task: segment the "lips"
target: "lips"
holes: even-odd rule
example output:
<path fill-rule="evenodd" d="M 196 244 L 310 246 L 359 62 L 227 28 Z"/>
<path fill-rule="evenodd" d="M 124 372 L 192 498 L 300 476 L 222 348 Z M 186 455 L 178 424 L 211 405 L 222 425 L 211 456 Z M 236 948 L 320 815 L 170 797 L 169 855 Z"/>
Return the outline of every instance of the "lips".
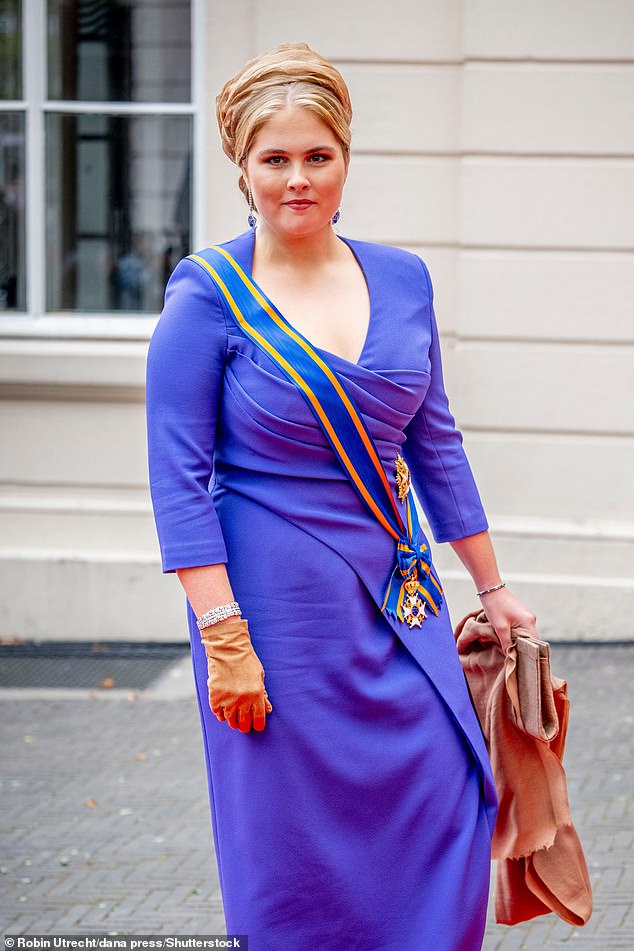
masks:
<path fill-rule="evenodd" d="M 307 200 L 295 200 L 284 203 L 288 207 L 297 210 L 303 210 L 308 208 L 315 204 L 315 202 Z"/>

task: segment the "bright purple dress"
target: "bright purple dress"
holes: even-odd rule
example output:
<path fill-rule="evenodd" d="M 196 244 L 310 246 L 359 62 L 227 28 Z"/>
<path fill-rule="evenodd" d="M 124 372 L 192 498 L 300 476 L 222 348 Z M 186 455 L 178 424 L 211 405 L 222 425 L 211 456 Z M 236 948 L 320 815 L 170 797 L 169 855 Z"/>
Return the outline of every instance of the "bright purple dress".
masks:
<path fill-rule="evenodd" d="M 447 606 L 417 629 L 387 618 L 378 609 L 394 563 L 394 541 L 361 504 L 305 400 L 268 357 L 239 331 L 206 273 L 187 259 L 178 265 L 167 288 L 165 308 L 151 343 L 148 361 L 148 420 L 151 486 L 164 570 L 225 562 L 263 668 L 273 709 L 263 733 L 242 734 L 217 721 L 208 708 L 206 660 L 190 608 L 189 623 L 208 774 L 214 839 L 228 933 L 248 934 L 250 951 L 465 951 L 481 948 L 489 884 L 490 838 L 497 805 L 489 761 L 455 649 Z M 445 396 L 429 274 L 419 258 L 399 249 L 345 239 L 365 273 L 371 301 L 371 317 L 363 352 L 357 364 L 320 350 L 343 379 L 372 434 L 393 486 L 395 454 L 401 450 L 437 542 L 482 532 L 488 524 Z M 253 263 L 253 231 L 223 245 L 249 274 Z"/>

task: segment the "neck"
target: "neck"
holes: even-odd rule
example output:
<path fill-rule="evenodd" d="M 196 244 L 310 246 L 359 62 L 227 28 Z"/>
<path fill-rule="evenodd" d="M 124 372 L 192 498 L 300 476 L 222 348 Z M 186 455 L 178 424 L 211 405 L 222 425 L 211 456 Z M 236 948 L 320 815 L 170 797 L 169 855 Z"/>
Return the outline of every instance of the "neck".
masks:
<path fill-rule="evenodd" d="M 342 253 L 341 242 L 330 225 L 315 234 L 299 237 L 281 236 L 263 223 L 258 225 L 255 241 L 254 261 L 256 258 L 259 265 L 289 268 L 296 270 L 309 269 L 337 258 Z"/>

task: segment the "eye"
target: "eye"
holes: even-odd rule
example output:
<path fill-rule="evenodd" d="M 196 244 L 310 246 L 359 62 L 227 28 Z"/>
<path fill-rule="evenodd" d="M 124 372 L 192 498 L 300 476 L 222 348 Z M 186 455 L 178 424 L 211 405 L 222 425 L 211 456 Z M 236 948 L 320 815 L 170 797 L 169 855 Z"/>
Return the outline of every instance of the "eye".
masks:
<path fill-rule="evenodd" d="M 324 153 L 314 153 L 310 155 L 309 160 L 312 164 L 321 164 L 330 160 L 330 156 Z"/>
<path fill-rule="evenodd" d="M 280 155 L 272 155 L 265 158 L 265 163 L 275 167 L 282 165 L 286 159 Z"/>

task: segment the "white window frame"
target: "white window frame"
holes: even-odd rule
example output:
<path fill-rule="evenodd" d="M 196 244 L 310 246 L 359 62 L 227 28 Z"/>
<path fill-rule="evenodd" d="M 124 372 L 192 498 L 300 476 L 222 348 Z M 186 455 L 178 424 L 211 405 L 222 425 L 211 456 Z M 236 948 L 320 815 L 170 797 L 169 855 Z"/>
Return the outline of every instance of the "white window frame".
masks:
<path fill-rule="evenodd" d="M 22 0 L 22 100 L 0 101 L 0 110 L 25 114 L 25 140 L 26 311 L 0 312 L 0 338 L 31 337 L 97 339 L 149 339 L 159 315 L 117 312 L 83 314 L 79 311 L 46 311 L 45 236 L 45 122 L 47 115 L 57 113 L 135 115 L 182 115 L 192 117 L 193 158 L 192 172 L 192 248 L 203 244 L 205 197 L 204 152 L 205 32 L 205 0 L 191 0 L 191 101 L 184 103 L 161 103 L 85 102 L 47 99 L 46 21 L 48 0 Z"/>

